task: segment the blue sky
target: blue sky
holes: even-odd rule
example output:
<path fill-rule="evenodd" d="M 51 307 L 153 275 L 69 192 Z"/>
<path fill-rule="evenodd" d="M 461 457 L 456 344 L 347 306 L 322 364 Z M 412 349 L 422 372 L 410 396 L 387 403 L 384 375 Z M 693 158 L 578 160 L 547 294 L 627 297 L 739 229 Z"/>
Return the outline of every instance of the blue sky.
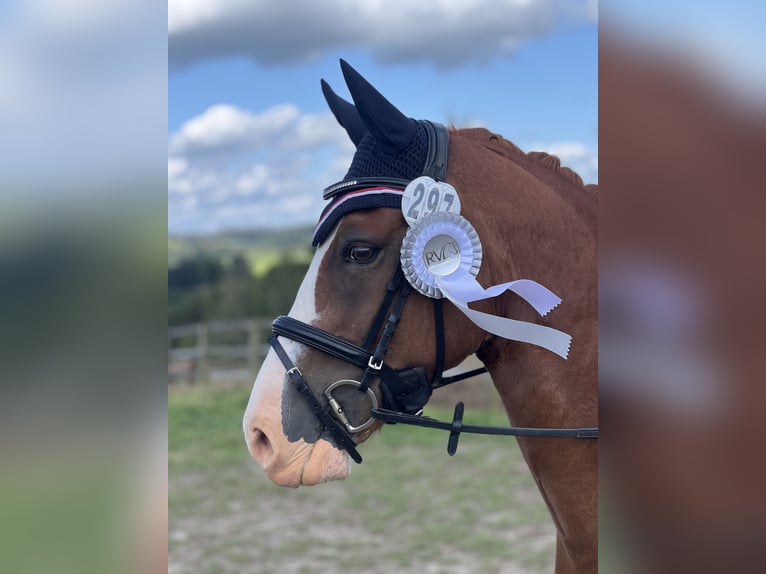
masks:
<path fill-rule="evenodd" d="M 342 0 L 322 2 L 323 12 L 305 13 L 306 3 L 285 0 L 279 4 L 264 2 L 170 0 L 169 7 L 168 152 L 168 223 L 170 233 L 206 233 L 235 228 L 258 228 L 313 223 L 322 209 L 321 189 L 344 176 L 354 149 L 330 114 L 319 88 L 320 77 L 326 79 L 340 95 L 349 98 L 337 60 L 342 56 L 408 116 L 463 126 L 481 125 L 508 138 L 525 150 L 545 150 L 556 154 L 588 182 L 598 182 L 597 24 L 594 3 L 521 0 L 471 0 L 410 3 L 398 0 L 357 2 L 353 13 Z"/>

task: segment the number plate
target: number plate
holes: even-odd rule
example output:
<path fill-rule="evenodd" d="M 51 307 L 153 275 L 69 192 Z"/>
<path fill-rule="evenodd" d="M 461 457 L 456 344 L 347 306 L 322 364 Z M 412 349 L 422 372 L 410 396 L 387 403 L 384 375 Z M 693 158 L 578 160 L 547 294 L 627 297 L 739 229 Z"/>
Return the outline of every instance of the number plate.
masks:
<path fill-rule="evenodd" d="M 445 182 L 437 181 L 427 176 L 421 176 L 410 182 L 404 191 L 402 202 L 402 212 L 407 222 L 411 226 L 424 217 L 439 212 L 460 214 L 460 201 L 455 188 Z"/>

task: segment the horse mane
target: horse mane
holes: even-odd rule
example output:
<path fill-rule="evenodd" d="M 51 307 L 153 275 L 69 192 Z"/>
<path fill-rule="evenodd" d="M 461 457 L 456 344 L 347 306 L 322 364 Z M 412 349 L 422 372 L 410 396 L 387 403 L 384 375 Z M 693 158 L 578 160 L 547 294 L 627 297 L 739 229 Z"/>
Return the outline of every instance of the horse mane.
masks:
<path fill-rule="evenodd" d="M 559 158 L 554 155 L 539 151 L 533 151 L 525 153 L 517 146 L 502 136 L 491 132 L 484 128 L 468 128 L 457 130 L 453 125 L 452 129 L 469 138 L 476 141 L 487 149 L 520 165 L 537 177 L 555 188 L 560 189 L 560 183 L 576 188 L 579 192 L 597 202 L 598 198 L 598 184 L 585 184 L 580 175 L 568 167 L 562 166 Z"/>

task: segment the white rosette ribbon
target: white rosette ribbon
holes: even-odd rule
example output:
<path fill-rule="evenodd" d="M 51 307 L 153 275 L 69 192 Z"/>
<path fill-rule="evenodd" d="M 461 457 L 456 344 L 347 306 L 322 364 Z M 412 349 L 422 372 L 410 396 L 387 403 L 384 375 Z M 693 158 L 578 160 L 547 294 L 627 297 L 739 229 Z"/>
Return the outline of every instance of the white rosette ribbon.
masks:
<path fill-rule="evenodd" d="M 482 248 L 478 235 L 470 222 L 458 214 L 441 211 L 418 219 L 405 235 L 401 250 L 401 263 L 406 278 L 418 292 L 432 298 L 446 298 L 451 302 L 473 322 L 484 330 L 507 339 L 533 344 L 549 350 L 566 359 L 571 341 L 571 336 L 555 329 L 537 324 L 501 317 L 470 309 L 467 303 L 498 296 L 507 290 L 514 292 L 532 305 L 539 315 L 544 316 L 561 302 L 560 298 L 541 284 L 528 279 L 522 279 L 484 288 L 475 280 L 482 262 Z"/>

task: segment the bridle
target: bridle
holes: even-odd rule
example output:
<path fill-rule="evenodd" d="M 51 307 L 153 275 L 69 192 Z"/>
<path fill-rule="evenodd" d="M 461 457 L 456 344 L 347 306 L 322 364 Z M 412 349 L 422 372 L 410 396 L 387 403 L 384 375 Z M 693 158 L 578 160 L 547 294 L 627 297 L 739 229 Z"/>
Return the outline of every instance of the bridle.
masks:
<path fill-rule="evenodd" d="M 374 423 L 373 414 L 365 423 L 355 426 L 349 421 L 343 408 L 333 396 L 333 391 L 342 386 L 351 386 L 368 396 L 371 403 L 371 412 L 379 411 L 377 397 L 369 385 L 375 376 L 380 378 L 379 388 L 382 395 L 384 411 L 413 415 L 419 414 L 430 397 L 432 388 L 422 367 L 417 367 L 395 370 L 385 363 L 385 356 L 399 322 L 408 296 L 413 290 L 404 277 L 399 265 L 386 287 L 386 293 L 361 347 L 318 328 L 288 316 L 277 317 L 272 325 L 272 333 L 269 342 L 287 370 L 288 379 L 303 397 L 340 446 L 346 449 L 355 461 L 361 462 L 361 457 L 353 447 L 354 443 L 350 436 L 366 429 Z M 291 360 L 278 340 L 280 335 L 323 352 L 365 370 L 359 381 L 344 379 L 337 381 L 326 388 L 323 393 L 329 405 L 329 412 L 316 398 L 306 383 L 300 371 Z M 437 338 L 437 360 L 434 378 L 441 378 L 444 353 L 443 329 L 439 328 Z M 441 300 L 434 300 L 434 315 L 438 325 L 443 325 Z M 382 333 L 376 345 L 376 340 L 382 326 Z"/>
<path fill-rule="evenodd" d="M 288 316 L 277 317 L 272 324 L 272 335 L 267 339 L 286 370 L 286 376 L 339 447 L 345 449 L 356 463 L 363 462 L 352 436 L 369 428 L 376 420 L 445 430 L 449 430 L 448 454 L 455 454 L 460 434 L 466 433 L 534 437 L 598 438 L 598 428 L 579 428 L 563 429 L 477 426 L 463 424 L 464 405 L 461 401 L 456 405 L 451 423 L 422 416 L 423 409 L 433 390 L 487 372 L 484 367 L 449 377 L 443 377 L 445 350 L 443 299 L 432 298 L 435 330 L 435 363 L 431 382 L 422 366 L 395 370 L 385 363 L 385 357 L 412 288 L 404 276 L 401 265 L 397 266 L 386 287 L 386 293 L 361 346 L 355 344 L 323 330 Z M 327 406 L 316 397 L 301 373 L 279 341 L 281 335 L 365 370 L 359 381 L 344 379 L 332 383 L 323 392 Z M 423 121 L 428 137 L 428 153 L 423 174 L 443 181 L 446 176 L 448 133 L 444 126 Z M 333 393 L 344 385 L 354 387 L 369 398 L 371 404 L 369 420 L 354 426 Z M 391 178 L 360 178 L 331 185 L 324 192 L 325 199 L 375 185 L 383 185 L 404 189 L 409 181 Z M 379 377 L 382 407 L 370 385 L 374 377 Z"/>

